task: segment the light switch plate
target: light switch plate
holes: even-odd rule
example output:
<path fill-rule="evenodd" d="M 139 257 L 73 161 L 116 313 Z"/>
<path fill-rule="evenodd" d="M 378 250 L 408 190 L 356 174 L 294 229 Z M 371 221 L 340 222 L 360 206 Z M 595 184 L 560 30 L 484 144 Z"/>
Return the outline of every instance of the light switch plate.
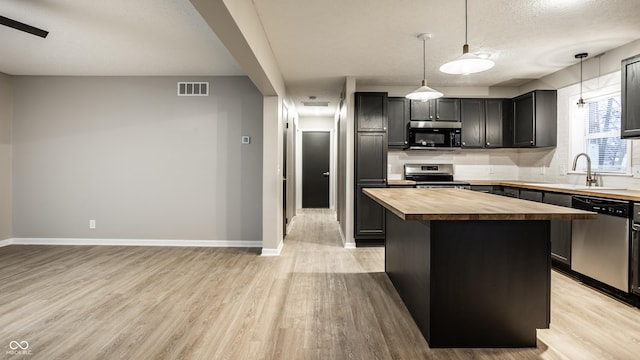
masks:
<path fill-rule="evenodd" d="M 242 144 L 250 144 L 250 136 L 242 136 L 241 141 Z"/>

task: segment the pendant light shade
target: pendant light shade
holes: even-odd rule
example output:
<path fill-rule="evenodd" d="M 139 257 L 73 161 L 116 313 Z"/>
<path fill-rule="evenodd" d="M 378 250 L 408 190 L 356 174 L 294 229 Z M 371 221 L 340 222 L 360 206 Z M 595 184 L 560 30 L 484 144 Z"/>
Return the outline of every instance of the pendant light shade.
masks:
<path fill-rule="evenodd" d="M 575 55 L 575 58 L 579 58 L 580 60 L 580 97 L 577 103 L 578 108 L 583 108 L 585 104 L 585 103 L 582 97 L 582 93 L 583 75 L 583 59 L 587 57 L 589 53 L 580 53 Z"/>
<path fill-rule="evenodd" d="M 469 52 L 469 47 L 467 38 L 468 36 L 468 18 L 467 14 L 468 2 L 465 0 L 465 43 L 463 46 L 463 54 L 444 64 L 440 67 L 440 71 L 449 74 L 460 74 L 465 75 L 485 71 L 490 69 L 496 64 L 491 60 L 482 58 Z"/>
<path fill-rule="evenodd" d="M 418 35 L 418 39 L 423 40 L 423 79 L 421 83 L 421 87 L 418 88 L 409 94 L 405 97 L 411 100 L 425 101 L 438 98 L 443 96 L 443 94 L 427 86 L 426 73 L 426 40 L 431 38 L 431 34 L 425 33 Z"/>

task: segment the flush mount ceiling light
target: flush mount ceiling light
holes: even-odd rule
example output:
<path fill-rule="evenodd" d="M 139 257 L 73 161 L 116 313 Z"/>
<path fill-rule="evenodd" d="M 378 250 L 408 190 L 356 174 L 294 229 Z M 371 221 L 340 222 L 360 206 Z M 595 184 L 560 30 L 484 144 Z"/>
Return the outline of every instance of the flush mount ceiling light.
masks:
<path fill-rule="evenodd" d="M 583 74 L 583 59 L 587 57 L 589 53 L 580 53 L 575 55 L 575 58 L 579 58 L 580 60 L 580 97 L 577 103 L 578 108 L 583 108 L 585 104 L 585 103 L 582 97 Z"/>
<path fill-rule="evenodd" d="M 409 94 L 405 97 L 411 100 L 426 101 L 431 99 L 435 99 L 443 96 L 443 94 L 427 86 L 426 73 L 426 40 L 431 39 L 431 34 L 427 33 L 417 35 L 418 39 L 422 40 L 423 44 L 423 79 L 421 84 L 422 86 L 418 88 Z"/>
<path fill-rule="evenodd" d="M 468 6 L 468 1 L 465 0 L 465 43 L 463 46 L 463 53 L 458 57 L 444 64 L 440 67 L 440 71 L 449 74 L 460 74 L 465 75 L 485 71 L 490 69 L 495 65 L 493 61 L 486 58 L 480 57 L 469 52 L 468 37 L 468 18 L 467 14 Z"/>

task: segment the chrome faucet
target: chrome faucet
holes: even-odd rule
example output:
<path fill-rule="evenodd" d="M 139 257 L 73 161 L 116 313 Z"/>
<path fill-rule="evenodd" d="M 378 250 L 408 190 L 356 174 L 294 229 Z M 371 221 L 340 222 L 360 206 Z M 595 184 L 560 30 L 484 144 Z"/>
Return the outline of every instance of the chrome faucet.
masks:
<path fill-rule="evenodd" d="M 590 186 L 595 185 L 593 186 L 598 186 L 598 181 L 596 176 L 594 174 L 592 177 L 591 168 L 591 160 L 588 154 L 584 153 L 580 153 L 575 156 L 573 163 L 572 170 L 575 171 L 576 169 L 577 161 L 580 156 L 585 156 L 585 157 L 587 161 L 587 170 L 586 185 L 590 187 Z"/>

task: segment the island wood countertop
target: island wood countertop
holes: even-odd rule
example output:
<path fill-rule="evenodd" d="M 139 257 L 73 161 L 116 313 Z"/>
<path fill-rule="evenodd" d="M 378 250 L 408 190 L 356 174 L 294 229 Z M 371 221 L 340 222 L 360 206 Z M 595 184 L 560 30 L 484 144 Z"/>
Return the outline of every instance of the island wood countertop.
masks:
<path fill-rule="evenodd" d="M 597 213 L 507 197 L 468 190 L 453 188 L 366 188 L 362 191 L 368 196 L 404 220 L 559 220 L 582 219 L 596 219 Z"/>

